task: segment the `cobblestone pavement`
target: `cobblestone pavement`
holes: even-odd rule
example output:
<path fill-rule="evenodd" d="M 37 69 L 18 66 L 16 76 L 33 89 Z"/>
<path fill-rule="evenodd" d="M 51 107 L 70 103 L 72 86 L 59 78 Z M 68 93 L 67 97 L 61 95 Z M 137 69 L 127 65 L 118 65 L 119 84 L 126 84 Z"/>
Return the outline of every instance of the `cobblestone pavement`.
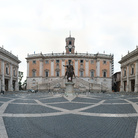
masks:
<path fill-rule="evenodd" d="M 130 94 L 118 93 L 89 93 L 77 94 L 77 96 L 67 97 L 60 93 L 36 93 L 11 93 L 9 92 L 4 95 L 0 95 L 0 138 L 138 138 L 138 94 L 128 93 Z"/>

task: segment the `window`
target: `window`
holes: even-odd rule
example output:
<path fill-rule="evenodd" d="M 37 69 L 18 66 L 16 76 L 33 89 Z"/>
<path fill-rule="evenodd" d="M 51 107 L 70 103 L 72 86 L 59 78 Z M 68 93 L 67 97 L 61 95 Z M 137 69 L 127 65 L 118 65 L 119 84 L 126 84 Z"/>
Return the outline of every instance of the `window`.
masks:
<path fill-rule="evenodd" d="M 83 60 L 80 60 L 80 63 L 83 63 Z"/>
<path fill-rule="evenodd" d="M 56 60 L 56 63 L 59 63 L 59 60 Z"/>
<path fill-rule="evenodd" d="M 134 75 L 134 65 L 132 65 L 131 68 L 131 75 Z"/>
<path fill-rule="evenodd" d="M 91 71 L 91 76 L 93 79 L 94 75 L 94 71 Z"/>
<path fill-rule="evenodd" d="M 13 72 L 13 76 L 16 76 L 16 70 L 14 68 Z"/>
<path fill-rule="evenodd" d="M 6 74 L 9 75 L 8 68 L 7 66 L 6 69 Z"/>
<path fill-rule="evenodd" d="M 59 77 L 59 71 L 57 71 L 56 74 L 57 77 Z"/>
<path fill-rule="evenodd" d="M 9 65 L 7 63 L 6 68 L 6 75 L 9 75 Z"/>
<path fill-rule="evenodd" d="M 33 64 L 36 64 L 36 60 L 33 60 Z"/>
<path fill-rule="evenodd" d="M 45 73 L 46 77 L 50 76 L 49 75 L 49 72 L 47 70 Z"/>
<path fill-rule="evenodd" d="M 69 52 L 71 52 L 71 48 L 69 48 Z"/>
<path fill-rule="evenodd" d="M 124 69 L 124 78 L 126 75 L 126 69 Z"/>
<path fill-rule="evenodd" d="M 49 64 L 49 60 L 46 60 L 45 63 L 48 64 Z"/>
<path fill-rule="evenodd" d="M 103 64 L 106 64 L 106 60 L 105 61 L 104 59 Z"/>
<path fill-rule="evenodd" d="M 131 72 L 132 75 L 134 75 L 134 67 L 132 67 Z"/>
<path fill-rule="evenodd" d="M 80 76 L 83 77 L 83 71 L 80 71 Z"/>
<path fill-rule="evenodd" d="M 36 70 L 33 70 L 32 73 L 32 77 L 35 77 L 36 75 Z"/>
<path fill-rule="evenodd" d="M 91 60 L 91 64 L 94 64 L 94 60 Z"/>
<path fill-rule="evenodd" d="M 107 77 L 107 71 L 105 70 L 103 70 L 103 77 Z"/>
<path fill-rule="evenodd" d="M 69 45 L 73 44 L 71 43 L 73 42 L 69 41 Z"/>

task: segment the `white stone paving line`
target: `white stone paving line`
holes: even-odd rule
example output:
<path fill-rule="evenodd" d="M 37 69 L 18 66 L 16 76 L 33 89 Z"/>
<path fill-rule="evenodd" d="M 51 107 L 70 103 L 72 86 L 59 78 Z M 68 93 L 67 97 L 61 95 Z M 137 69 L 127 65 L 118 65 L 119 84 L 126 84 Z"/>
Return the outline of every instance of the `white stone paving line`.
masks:
<path fill-rule="evenodd" d="M 4 123 L 2 116 L 2 115 L 6 109 L 9 103 L 10 103 L 16 99 L 13 99 L 9 101 L 4 103 L 0 108 L 0 138 L 8 138 L 8 137 Z"/>
<path fill-rule="evenodd" d="M 66 109 L 65 109 L 57 107 L 51 106 L 52 105 L 47 105 L 45 102 L 45 104 L 39 101 L 40 100 L 35 100 L 39 105 L 43 106 L 56 110 L 58 110 L 62 112 L 69 113 L 71 111 Z"/>
<path fill-rule="evenodd" d="M 105 100 L 103 100 L 99 102 L 93 105 L 92 105 L 85 107 L 73 110 L 72 111 L 78 112 L 92 108 L 100 105 L 104 103 Z"/>
<path fill-rule="evenodd" d="M 124 99 L 124 100 L 132 105 L 137 113 L 138 113 L 138 105 L 137 104 L 126 99 Z"/>
<path fill-rule="evenodd" d="M 71 110 L 67 112 L 60 112 L 48 113 L 44 113 L 30 114 L 13 114 L 5 113 L 1 115 L 0 114 L 0 118 L 3 117 L 41 117 L 54 116 L 65 115 L 69 114 L 82 115 L 86 116 L 99 117 L 112 117 L 119 118 L 138 117 L 138 114 L 136 113 L 122 114 L 117 114 L 103 113 L 95 113 L 81 112 L 76 112 L 72 110 Z"/>
<path fill-rule="evenodd" d="M 126 99 L 123 99 L 132 105 L 137 113 L 138 115 L 138 105 L 135 103 Z M 138 138 L 138 121 L 137 124 L 135 134 L 135 138 Z"/>
<path fill-rule="evenodd" d="M 137 123 L 135 134 L 135 138 L 138 138 L 138 120 Z"/>

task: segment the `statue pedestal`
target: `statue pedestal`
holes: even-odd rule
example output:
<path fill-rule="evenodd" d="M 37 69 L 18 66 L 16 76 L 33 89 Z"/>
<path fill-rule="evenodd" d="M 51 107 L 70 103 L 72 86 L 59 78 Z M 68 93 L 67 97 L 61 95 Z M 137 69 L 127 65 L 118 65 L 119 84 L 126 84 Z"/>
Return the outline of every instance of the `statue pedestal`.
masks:
<path fill-rule="evenodd" d="M 76 83 L 70 82 L 66 82 L 65 85 L 66 85 L 65 94 L 66 96 L 73 95 L 74 95 L 74 84 Z"/>

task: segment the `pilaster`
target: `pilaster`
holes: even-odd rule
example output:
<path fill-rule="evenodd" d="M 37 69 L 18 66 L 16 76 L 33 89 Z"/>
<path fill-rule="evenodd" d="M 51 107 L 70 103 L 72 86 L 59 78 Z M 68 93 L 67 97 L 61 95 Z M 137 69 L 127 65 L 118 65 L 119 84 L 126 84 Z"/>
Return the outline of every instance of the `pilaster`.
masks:
<path fill-rule="evenodd" d="M 135 69 L 135 92 L 138 92 L 138 60 L 135 65 L 136 66 Z"/>
<path fill-rule="evenodd" d="M 13 67 L 11 63 L 10 66 L 10 75 L 9 88 L 10 91 L 13 91 Z"/>
<path fill-rule="evenodd" d="M 62 76 L 66 75 L 65 74 L 65 67 L 63 66 L 65 63 L 65 61 L 66 60 L 62 59 L 62 66 L 61 64 Z"/>
<path fill-rule="evenodd" d="M 121 67 L 121 83 L 120 88 L 120 92 L 123 92 L 124 91 L 123 82 L 123 69 Z"/>
<path fill-rule="evenodd" d="M 43 75 L 43 60 L 41 58 L 39 68 L 39 77 L 42 77 Z"/>
<path fill-rule="evenodd" d="M 18 78 L 19 74 L 18 67 L 17 68 L 17 78 L 15 84 L 15 91 L 19 91 L 19 89 Z"/>
<path fill-rule="evenodd" d="M 29 77 L 29 61 L 27 61 L 27 77 Z"/>
<path fill-rule="evenodd" d="M 96 73 L 97 77 L 100 77 L 100 60 L 97 60 L 96 67 Z"/>
<path fill-rule="evenodd" d="M 89 60 L 86 59 L 85 62 L 86 60 L 85 69 L 86 77 L 88 77 L 89 69 Z"/>
<path fill-rule="evenodd" d="M 129 82 L 130 84 L 129 79 L 129 64 L 127 67 L 127 81 L 126 92 L 127 92 L 131 91 L 129 89 Z"/>
<path fill-rule="evenodd" d="M 75 76 L 78 76 L 78 61 L 79 60 L 75 59 Z"/>
<path fill-rule="evenodd" d="M 1 64 L 1 68 L 2 78 L 1 82 L 2 80 L 1 86 L 2 84 L 1 89 L 1 90 L 5 91 L 5 83 L 4 70 L 4 61 L 2 59 Z"/>
<path fill-rule="evenodd" d="M 54 76 L 54 60 L 51 60 L 51 77 Z"/>

